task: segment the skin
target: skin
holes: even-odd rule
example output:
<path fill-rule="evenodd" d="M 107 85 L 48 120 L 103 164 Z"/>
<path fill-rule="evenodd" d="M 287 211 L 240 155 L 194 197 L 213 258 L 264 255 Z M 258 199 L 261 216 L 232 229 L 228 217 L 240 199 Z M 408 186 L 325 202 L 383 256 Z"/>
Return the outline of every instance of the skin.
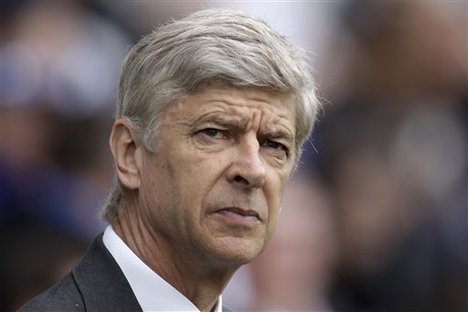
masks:
<path fill-rule="evenodd" d="M 214 307 L 221 292 L 237 268 L 253 259 L 261 253 L 274 232 L 279 212 L 283 191 L 294 167 L 296 159 L 295 142 L 295 115 L 294 106 L 288 97 L 282 94 L 254 88 L 211 87 L 189 96 L 165 109 L 162 113 L 161 124 L 158 130 L 155 152 L 148 151 L 139 141 L 130 121 L 122 118 L 114 123 L 110 143 L 118 176 L 126 191 L 118 219 L 113 226 L 115 231 L 143 261 L 195 304 L 201 311 L 209 311 Z"/>

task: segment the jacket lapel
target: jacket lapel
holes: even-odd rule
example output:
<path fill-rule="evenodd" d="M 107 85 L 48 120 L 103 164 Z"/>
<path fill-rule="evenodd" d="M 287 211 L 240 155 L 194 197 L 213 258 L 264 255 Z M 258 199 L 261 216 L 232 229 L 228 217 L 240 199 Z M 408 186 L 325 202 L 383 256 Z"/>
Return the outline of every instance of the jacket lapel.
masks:
<path fill-rule="evenodd" d="M 101 234 L 95 240 L 82 260 L 72 272 L 75 281 L 82 295 L 84 302 L 86 311 L 142 311 L 142 310 L 129 284 L 120 268 L 103 243 Z"/>

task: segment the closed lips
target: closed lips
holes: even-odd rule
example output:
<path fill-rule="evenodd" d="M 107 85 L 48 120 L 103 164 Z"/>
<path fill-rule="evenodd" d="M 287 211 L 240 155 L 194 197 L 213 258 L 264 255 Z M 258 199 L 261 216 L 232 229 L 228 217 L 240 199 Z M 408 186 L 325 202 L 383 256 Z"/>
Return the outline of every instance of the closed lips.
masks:
<path fill-rule="evenodd" d="M 224 208 L 216 211 L 216 213 L 231 213 L 239 215 L 245 217 L 254 217 L 258 219 L 259 220 L 261 220 L 257 212 L 256 212 L 252 210 L 248 210 L 236 207 L 227 207 L 229 208 Z"/>

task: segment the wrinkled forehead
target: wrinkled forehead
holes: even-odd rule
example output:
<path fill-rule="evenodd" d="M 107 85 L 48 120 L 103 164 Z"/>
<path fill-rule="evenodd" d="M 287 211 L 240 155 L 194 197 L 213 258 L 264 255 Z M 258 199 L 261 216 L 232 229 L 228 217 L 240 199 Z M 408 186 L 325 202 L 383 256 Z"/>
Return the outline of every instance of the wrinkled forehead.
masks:
<path fill-rule="evenodd" d="M 238 87 L 229 85 L 225 83 L 218 83 L 214 82 L 206 85 L 198 89 L 194 92 L 188 95 L 190 97 L 196 97 L 205 96 L 224 101 L 230 104 L 233 104 L 232 109 L 235 109 L 235 106 L 241 106 L 248 107 L 256 104 L 257 103 L 263 103 L 267 104 L 265 108 L 273 113 L 289 119 L 295 125 L 296 113 L 298 111 L 296 98 L 292 93 L 273 90 L 268 88 L 256 87 Z"/>
<path fill-rule="evenodd" d="M 255 116 L 260 118 L 262 124 L 271 126 L 285 126 L 294 138 L 296 130 L 296 110 L 294 104 L 289 95 L 280 92 L 259 88 L 210 87 L 189 96 L 184 102 L 197 102 L 196 115 L 201 114 L 208 114 L 213 116 L 217 116 L 219 120 L 236 120 L 240 124 L 249 124 Z"/>

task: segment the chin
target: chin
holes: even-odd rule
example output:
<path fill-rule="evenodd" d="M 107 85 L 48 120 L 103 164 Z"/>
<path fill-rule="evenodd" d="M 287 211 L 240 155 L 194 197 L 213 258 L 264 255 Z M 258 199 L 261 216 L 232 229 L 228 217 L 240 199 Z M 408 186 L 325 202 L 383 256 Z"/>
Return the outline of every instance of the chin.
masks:
<path fill-rule="evenodd" d="M 263 250 L 265 246 L 265 242 L 252 241 L 240 238 L 224 238 L 221 242 L 217 242 L 216 246 L 210 246 L 209 251 L 212 257 L 217 260 L 218 263 L 225 265 L 238 267 L 248 263 L 255 259 Z"/>

